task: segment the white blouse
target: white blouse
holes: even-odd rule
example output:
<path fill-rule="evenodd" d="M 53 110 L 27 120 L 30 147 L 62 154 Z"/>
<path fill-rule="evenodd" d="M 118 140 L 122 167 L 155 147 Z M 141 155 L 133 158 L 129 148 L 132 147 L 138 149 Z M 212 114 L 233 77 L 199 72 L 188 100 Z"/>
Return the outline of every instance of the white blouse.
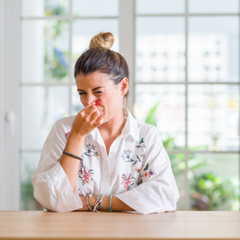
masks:
<path fill-rule="evenodd" d="M 152 125 L 137 121 L 128 110 L 126 118 L 127 120 L 121 134 L 115 140 L 112 144 L 109 150 L 109 157 L 107 154 L 105 144 L 97 127 L 89 134 L 85 138 L 85 144 L 81 158 L 82 158 L 75 189 L 73 191 L 67 176 L 59 161 L 66 144 L 68 135 L 70 131 L 75 116 L 66 117 L 61 119 L 56 122 L 46 140 L 43 147 L 39 164 L 37 168 L 31 177 L 34 190 L 34 197 L 45 209 L 53 211 L 64 212 L 73 211 L 82 208 L 83 205 L 79 196 L 96 195 L 100 194 L 109 196 L 111 193 L 136 211 L 131 212 L 145 214 L 157 212 L 176 211 L 176 203 L 179 198 L 179 192 L 172 171 L 169 157 L 164 147 L 159 133 L 156 127 Z"/>

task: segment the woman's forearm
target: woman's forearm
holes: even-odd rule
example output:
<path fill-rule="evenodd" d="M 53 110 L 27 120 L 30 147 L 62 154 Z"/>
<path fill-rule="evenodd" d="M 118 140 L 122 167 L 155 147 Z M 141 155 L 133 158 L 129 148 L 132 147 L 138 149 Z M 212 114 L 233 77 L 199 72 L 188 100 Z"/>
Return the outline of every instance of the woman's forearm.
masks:
<path fill-rule="evenodd" d="M 78 176 L 78 174 L 80 166 L 80 160 L 65 154 L 62 154 L 62 155 L 59 161 L 67 176 L 71 185 L 72 189 L 73 190 L 74 190 Z M 81 157 L 84 143 L 84 138 L 79 138 L 71 137 L 69 134 L 68 140 L 66 145 L 65 150 L 66 151 L 70 153 L 79 157 Z"/>
<path fill-rule="evenodd" d="M 126 211 L 136 211 L 130 207 L 123 202 L 119 199 L 117 197 L 113 196 L 112 198 L 112 202 L 111 207 L 113 211 L 119 211 L 117 212 Z M 103 206 L 103 211 L 108 211 L 110 210 L 106 208 L 110 206 L 110 197 L 108 196 L 104 196 L 103 201 L 102 208 Z M 83 204 L 83 208 L 78 210 L 87 211 L 88 209 L 86 199 L 86 197 L 82 196 L 80 196 L 80 198 Z M 96 202 L 97 196 L 92 196 L 90 199 L 90 206 L 94 206 L 95 202 Z"/>
<path fill-rule="evenodd" d="M 119 199 L 117 197 L 113 196 L 112 199 L 111 207 L 113 211 L 136 211 L 130 207 L 123 202 Z M 110 196 L 104 196 L 103 201 L 103 210 L 107 210 L 108 211 L 107 207 L 111 206 L 110 205 Z"/>

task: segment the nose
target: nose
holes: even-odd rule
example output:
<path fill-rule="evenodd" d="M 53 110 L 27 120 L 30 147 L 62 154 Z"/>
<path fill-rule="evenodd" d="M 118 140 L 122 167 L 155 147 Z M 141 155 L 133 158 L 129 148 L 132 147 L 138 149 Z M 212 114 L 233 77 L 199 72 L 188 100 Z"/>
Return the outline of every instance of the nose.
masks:
<path fill-rule="evenodd" d="M 86 103 L 85 101 L 86 105 L 88 105 L 94 101 L 98 100 L 97 99 L 96 96 L 92 95 L 88 95 L 86 99 Z"/>

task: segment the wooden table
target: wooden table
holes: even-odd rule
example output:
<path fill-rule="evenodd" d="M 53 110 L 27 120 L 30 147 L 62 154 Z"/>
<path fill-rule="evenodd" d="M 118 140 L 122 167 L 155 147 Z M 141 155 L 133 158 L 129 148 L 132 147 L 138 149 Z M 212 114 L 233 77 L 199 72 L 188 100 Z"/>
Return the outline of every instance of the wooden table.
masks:
<path fill-rule="evenodd" d="M 107 212 L 96 213 L 88 212 L 79 212 L 61 213 L 33 211 L 0 211 L 0 239 L 89 239 L 132 239 L 199 239 L 240 239 L 240 212 L 199 212 L 181 211 L 165 213 L 144 215 L 127 213 Z"/>

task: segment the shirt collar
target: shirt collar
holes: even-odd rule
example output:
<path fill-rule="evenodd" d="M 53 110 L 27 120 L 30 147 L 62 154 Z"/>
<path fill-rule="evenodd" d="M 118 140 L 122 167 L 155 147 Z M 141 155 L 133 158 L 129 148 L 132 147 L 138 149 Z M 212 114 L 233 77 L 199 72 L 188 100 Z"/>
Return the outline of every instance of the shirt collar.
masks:
<path fill-rule="evenodd" d="M 132 115 L 128 109 L 127 110 L 127 115 L 124 114 L 125 112 L 125 108 L 123 108 L 123 111 L 124 116 L 127 120 L 124 127 L 122 131 L 123 136 L 125 137 L 129 135 L 130 135 L 137 141 L 139 141 L 139 134 L 138 125 L 136 120 Z"/>
<path fill-rule="evenodd" d="M 123 107 L 123 115 L 127 120 L 125 124 L 123 130 L 122 128 L 122 133 L 123 137 L 130 135 L 137 141 L 139 141 L 139 134 L 138 125 L 136 120 L 132 115 L 128 109 L 127 108 L 127 113 Z M 96 139 L 97 133 L 98 132 L 99 132 L 97 128 L 96 128 L 89 134 L 87 135 L 92 135 L 93 139 Z"/>

